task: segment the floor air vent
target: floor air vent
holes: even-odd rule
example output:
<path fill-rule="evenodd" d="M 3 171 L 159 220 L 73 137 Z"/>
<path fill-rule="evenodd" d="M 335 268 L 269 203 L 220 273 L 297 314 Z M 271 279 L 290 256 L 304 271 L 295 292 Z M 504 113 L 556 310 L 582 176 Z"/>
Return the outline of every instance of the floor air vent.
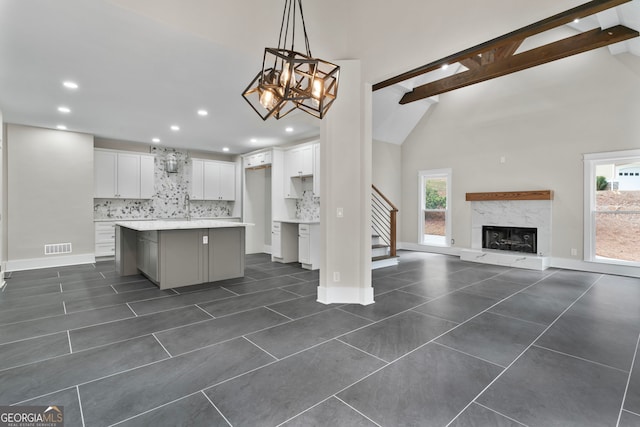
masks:
<path fill-rule="evenodd" d="M 45 255 L 53 255 L 71 253 L 72 251 L 72 243 L 59 243 L 57 244 L 48 244 L 44 245 L 44 251 Z"/>

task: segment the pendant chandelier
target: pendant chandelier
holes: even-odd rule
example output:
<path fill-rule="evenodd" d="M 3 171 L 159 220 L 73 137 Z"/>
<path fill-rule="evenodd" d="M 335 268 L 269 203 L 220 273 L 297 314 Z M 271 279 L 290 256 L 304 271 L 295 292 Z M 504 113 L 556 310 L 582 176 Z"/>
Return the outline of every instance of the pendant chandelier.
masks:
<path fill-rule="evenodd" d="M 295 109 L 299 109 L 318 118 L 322 119 L 337 97 L 339 73 L 340 67 L 324 60 L 312 57 L 302 9 L 302 0 L 285 0 L 285 3 L 277 48 L 265 48 L 263 59 L 262 68 L 242 94 L 245 99 L 263 120 L 273 117 L 280 119 Z M 296 17 L 298 13 L 301 21 L 305 47 L 305 53 L 299 53 L 294 46 L 296 31 Z M 290 41 L 290 49 L 286 48 Z"/>

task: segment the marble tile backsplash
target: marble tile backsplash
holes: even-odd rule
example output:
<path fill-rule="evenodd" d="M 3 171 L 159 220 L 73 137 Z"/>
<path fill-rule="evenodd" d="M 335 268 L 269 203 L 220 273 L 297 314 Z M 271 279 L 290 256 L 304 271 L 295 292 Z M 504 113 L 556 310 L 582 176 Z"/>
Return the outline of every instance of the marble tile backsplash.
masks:
<path fill-rule="evenodd" d="M 303 192 L 303 195 L 301 199 L 296 199 L 296 219 L 300 219 L 312 221 L 313 220 L 320 220 L 320 198 L 313 195 L 313 191 L 308 190 Z"/>
<path fill-rule="evenodd" d="M 152 147 L 151 153 L 156 155 L 154 169 L 155 177 L 155 192 L 151 200 L 108 199 L 94 199 L 94 219 L 142 219 L 165 218 L 185 218 L 187 214 L 186 196 L 189 192 L 191 176 L 191 162 L 187 152 L 159 147 Z M 192 218 L 218 217 L 231 216 L 232 208 L 232 202 L 222 201 L 190 201 L 190 214 Z M 178 163 L 178 173 L 166 173 L 165 168 L 165 160 L 168 153 L 174 153 Z"/>

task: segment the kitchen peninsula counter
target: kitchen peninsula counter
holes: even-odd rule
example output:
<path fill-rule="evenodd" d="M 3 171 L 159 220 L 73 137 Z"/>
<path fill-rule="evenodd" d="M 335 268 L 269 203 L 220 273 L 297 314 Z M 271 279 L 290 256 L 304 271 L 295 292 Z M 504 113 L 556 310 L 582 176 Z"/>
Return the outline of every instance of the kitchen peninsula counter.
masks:
<path fill-rule="evenodd" d="M 253 224 L 213 220 L 168 220 L 116 221 L 116 247 L 115 260 L 117 273 L 124 276 L 142 273 L 162 289 L 193 285 L 244 276 L 245 234 L 245 227 Z"/>

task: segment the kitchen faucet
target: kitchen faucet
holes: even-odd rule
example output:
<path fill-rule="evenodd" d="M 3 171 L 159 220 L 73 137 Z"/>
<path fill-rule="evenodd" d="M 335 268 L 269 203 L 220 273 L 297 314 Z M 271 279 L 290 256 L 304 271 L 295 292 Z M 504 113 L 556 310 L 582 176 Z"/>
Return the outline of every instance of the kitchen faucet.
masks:
<path fill-rule="evenodd" d="M 185 195 L 184 204 L 184 209 L 186 213 L 186 218 L 187 220 L 191 220 L 190 207 L 190 197 L 188 193 Z"/>

